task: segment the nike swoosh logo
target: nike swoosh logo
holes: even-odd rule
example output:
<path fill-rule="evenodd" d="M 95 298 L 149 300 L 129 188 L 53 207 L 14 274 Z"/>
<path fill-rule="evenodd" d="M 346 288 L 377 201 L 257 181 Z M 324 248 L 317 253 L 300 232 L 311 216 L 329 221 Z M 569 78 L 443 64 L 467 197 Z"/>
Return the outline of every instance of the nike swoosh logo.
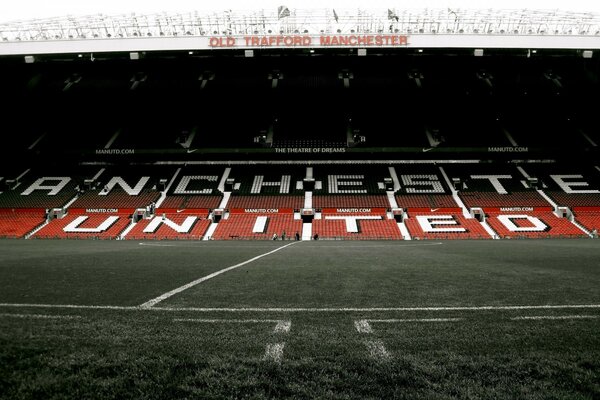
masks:
<path fill-rule="evenodd" d="M 192 150 L 189 149 L 188 148 L 187 153 L 192 153 L 196 151 L 198 150 L 196 149 L 190 149 Z"/>
<path fill-rule="evenodd" d="M 185 209 L 181 209 L 180 211 L 179 209 L 175 211 L 178 213 L 182 213 L 181 212 L 185 211 Z"/>
<path fill-rule="evenodd" d="M 434 148 L 424 148 L 423 147 L 422 152 L 427 152 L 433 149 Z"/>
<path fill-rule="evenodd" d="M 430 212 L 434 212 L 440 209 L 438 208 L 434 208 L 436 209 L 430 209 Z"/>

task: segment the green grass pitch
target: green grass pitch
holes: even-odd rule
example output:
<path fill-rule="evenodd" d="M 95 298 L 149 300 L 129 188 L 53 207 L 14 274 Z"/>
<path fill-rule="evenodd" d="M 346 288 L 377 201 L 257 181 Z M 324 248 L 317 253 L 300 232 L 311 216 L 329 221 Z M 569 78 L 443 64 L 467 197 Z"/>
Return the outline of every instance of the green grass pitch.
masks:
<path fill-rule="evenodd" d="M 550 240 L 454 241 L 327 241 L 293 242 L 285 241 L 177 242 L 13 240 L 0 240 L 0 399 L 228 399 L 232 398 L 273 399 L 491 399 L 600 399 L 600 241 L 590 239 Z"/>

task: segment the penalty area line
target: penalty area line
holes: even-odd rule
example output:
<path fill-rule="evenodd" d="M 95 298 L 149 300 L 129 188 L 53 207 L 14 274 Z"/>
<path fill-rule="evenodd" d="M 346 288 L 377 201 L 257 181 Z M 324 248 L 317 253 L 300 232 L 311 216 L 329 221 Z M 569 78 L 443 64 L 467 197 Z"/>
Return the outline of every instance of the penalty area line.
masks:
<path fill-rule="evenodd" d="M 295 244 L 299 243 L 301 242 L 292 242 L 286 245 L 285 245 L 242 262 L 220 270 L 208 275 L 195 280 L 163 294 L 140 305 L 140 308 L 144 309 L 153 307 L 160 302 L 181 292 L 217 276 L 245 265 Z"/>

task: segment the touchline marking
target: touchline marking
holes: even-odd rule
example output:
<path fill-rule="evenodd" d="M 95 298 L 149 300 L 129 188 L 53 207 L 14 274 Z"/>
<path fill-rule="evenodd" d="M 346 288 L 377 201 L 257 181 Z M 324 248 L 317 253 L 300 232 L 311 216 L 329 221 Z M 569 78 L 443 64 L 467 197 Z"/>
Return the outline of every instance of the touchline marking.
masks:
<path fill-rule="evenodd" d="M 600 308 L 600 304 L 591 304 L 589 305 L 534 305 L 530 306 L 526 305 L 500 306 L 465 306 L 435 307 L 409 307 L 365 308 L 348 308 L 344 307 L 340 308 L 306 308 L 302 307 L 294 308 L 279 308 L 275 307 L 271 308 L 210 308 L 188 307 L 175 308 L 163 307 L 153 307 L 152 310 L 175 311 L 219 312 L 319 312 L 383 312 L 424 311 L 490 311 L 513 310 L 553 309 L 596 309 Z"/>
<path fill-rule="evenodd" d="M 600 316 L 592 315 L 565 315 L 563 316 L 523 316 L 511 318 L 511 320 L 557 320 L 578 319 L 596 319 Z"/>
<path fill-rule="evenodd" d="M 174 318 L 173 321 L 176 322 L 187 322 L 210 323 L 276 323 L 276 329 L 279 324 L 285 322 L 290 323 L 290 321 L 275 320 L 269 319 L 210 319 L 206 319 L 184 318 Z"/>
<path fill-rule="evenodd" d="M 5 317 L 26 318 L 49 319 L 75 319 L 82 318 L 81 316 L 75 315 L 56 315 L 34 314 L 18 314 L 6 313 L 2 313 L 1 312 L 0 317 Z"/>
<path fill-rule="evenodd" d="M 166 247 L 183 247 L 187 248 L 199 246 L 207 246 L 209 242 L 201 241 L 190 241 L 184 243 L 182 242 L 175 244 L 148 243 L 144 242 L 139 242 L 138 245 L 143 246 Z M 273 247 L 266 245 L 229 245 L 228 248 L 246 248 L 244 249 L 253 248 L 258 248 L 269 249 Z"/>
<path fill-rule="evenodd" d="M 263 254 L 257 256 L 245 261 L 223 269 L 193 281 L 187 284 L 172 290 L 146 302 L 141 305 L 140 304 L 140 308 L 150 308 L 162 301 L 172 296 L 190 288 L 215 277 L 219 275 L 247 264 L 255 261 L 266 256 L 274 253 L 292 245 L 296 244 L 301 242 L 292 242 L 288 244 L 277 248 L 273 250 Z"/>
<path fill-rule="evenodd" d="M 435 307 L 399 307 L 377 308 L 262 308 L 210 308 L 188 307 L 150 307 L 132 306 L 90 305 L 54 304 L 0 303 L 0 307 L 21 308 L 93 309 L 104 310 L 143 311 L 149 310 L 154 311 L 179 312 L 254 312 L 258 313 L 281 312 L 384 312 L 388 311 L 392 312 L 415 311 L 493 311 L 516 310 L 557 309 L 600 309 L 600 304 L 560 305 L 523 305 L 501 306 L 465 306 Z"/>
<path fill-rule="evenodd" d="M 461 321 L 463 318 L 424 318 L 420 319 L 416 318 L 414 319 L 381 319 L 375 320 L 371 319 L 364 321 L 379 323 L 395 323 L 416 322 L 452 322 Z"/>
<path fill-rule="evenodd" d="M 75 309 L 97 309 L 120 310 L 139 310 L 139 307 L 135 306 L 107 306 L 85 305 L 69 305 L 47 304 L 37 304 L 15 303 L 0 303 L 0 307 L 30 308 L 42 308 Z"/>

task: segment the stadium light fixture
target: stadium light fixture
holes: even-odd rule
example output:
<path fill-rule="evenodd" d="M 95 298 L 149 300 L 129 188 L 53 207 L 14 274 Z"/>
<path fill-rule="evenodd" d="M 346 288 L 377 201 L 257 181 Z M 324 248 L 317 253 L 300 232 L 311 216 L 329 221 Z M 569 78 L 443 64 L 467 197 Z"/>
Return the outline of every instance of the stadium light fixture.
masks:
<path fill-rule="evenodd" d="M 588 58 L 586 59 L 592 58 L 593 54 L 593 51 L 591 50 L 584 50 L 582 53 L 583 58 Z"/>
<path fill-rule="evenodd" d="M 479 57 L 483 56 L 484 52 L 484 50 L 482 49 L 474 49 L 474 56 Z"/>
<path fill-rule="evenodd" d="M 248 58 L 253 57 L 254 57 L 254 51 L 251 49 L 247 50 L 245 50 L 244 55 L 244 56 Z"/>
<path fill-rule="evenodd" d="M 35 62 L 35 57 L 33 56 L 26 56 L 24 57 L 25 63 L 31 64 Z"/>
<path fill-rule="evenodd" d="M 366 56 L 367 54 L 367 49 L 363 48 L 359 48 L 358 50 L 357 48 L 357 55 L 360 56 Z"/>
<path fill-rule="evenodd" d="M 138 52 L 130 52 L 130 59 L 133 60 L 139 60 L 140 56 Z"/>

